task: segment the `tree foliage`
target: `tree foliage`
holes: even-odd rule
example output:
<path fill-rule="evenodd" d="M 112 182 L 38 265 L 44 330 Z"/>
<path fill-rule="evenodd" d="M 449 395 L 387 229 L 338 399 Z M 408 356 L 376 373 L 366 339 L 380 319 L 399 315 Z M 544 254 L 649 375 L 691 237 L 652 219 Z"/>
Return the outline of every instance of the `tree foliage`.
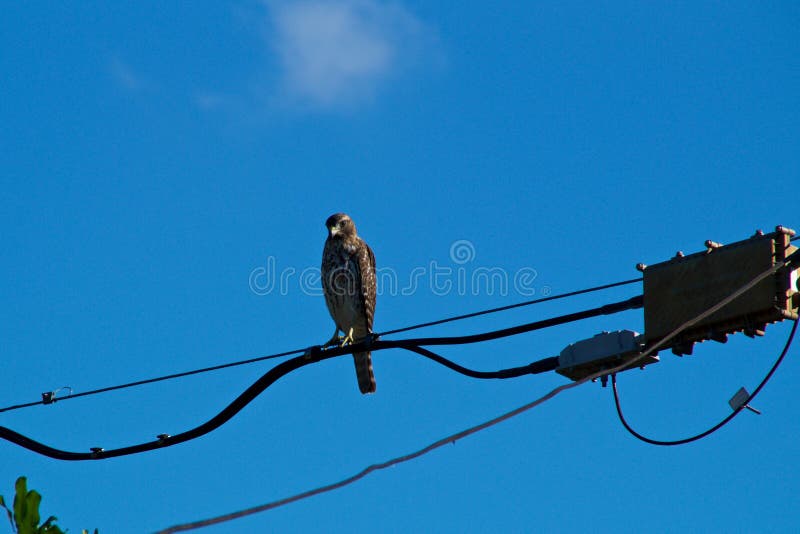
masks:
<path fill-rule="evenodd" d="M 0 497 L 0 507 L 5 510 L 13 532 L 17 534 L 67 534 L 56 524 L 57 518 L 51 515 L 40 525 L 41 518 L 39 508 L 42 497 L 37 491 L 27 489 L 27 477 L 19 477 L 15 484 L 15 495 L 12 508 L 10 510 L 1 494 Z M 82 534 L 88 534 L 87 530 L 83 530 Z M 94 534 L 98 534 L 98 530 L 94 529 Z"/>

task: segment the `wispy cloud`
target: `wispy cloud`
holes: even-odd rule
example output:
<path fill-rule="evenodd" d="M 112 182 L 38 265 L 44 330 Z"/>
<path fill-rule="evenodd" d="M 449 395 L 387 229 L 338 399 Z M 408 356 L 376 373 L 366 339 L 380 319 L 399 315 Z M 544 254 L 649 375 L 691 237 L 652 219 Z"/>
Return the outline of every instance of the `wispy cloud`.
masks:
<path fill-rule="evenodd" d="M 138 92 L 151 89 L 153 85 L 150 81 L 134 71 L 132 67 L 115 56 L 109 62 L 108 68 L 111 75 L 116 83 L 128 91 L 133 92 Z"/>
<path fill-rule="evenodd" d="M 199 91 L 194 94 L 194 102 L 200 109 L 207 110 L 215 110 L 220 108 L 226 104 L 227 98 L 221 94 L 207 91 Z"/>
<path fill-rule="evenodd" d="M 420 51 L 432 42 L 429 30 L 413 15 L 399 4 L 368 0 L 302 0 L 293 2 L 283 1 L 267 1 L 271 16 L 270 39 L 281 69 L 281 86 L 284 96 L 294 103 L 325 109 L 352 105 L 371 100 L 382 85 L 421 57 Z"/>

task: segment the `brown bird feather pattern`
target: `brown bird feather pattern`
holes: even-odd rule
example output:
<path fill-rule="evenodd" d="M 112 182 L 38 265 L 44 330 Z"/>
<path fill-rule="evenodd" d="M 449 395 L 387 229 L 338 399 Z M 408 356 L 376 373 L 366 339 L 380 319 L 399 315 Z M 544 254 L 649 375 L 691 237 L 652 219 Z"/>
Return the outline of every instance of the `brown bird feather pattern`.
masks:
<path fill-rule="evenodd" d="M 349 215 L 337 213 L 327 218 L 328 237 L 324 245 L 321 270 L 322 285 L 326 303 L 331 316 L 336 324 L 337 332 L 342 331 L 346 336 L 352 328 L 352 341 L 358 341 L 372 333 L 373 322 L 376 300 L 376 285 L 375 258 L 372 250 L 357 234 L 355 225 Z M 353 353 L 357 378 L 360 391 L 365 394 L 375 392 L 376 386 L 372 365 L 370 352 Z"/>

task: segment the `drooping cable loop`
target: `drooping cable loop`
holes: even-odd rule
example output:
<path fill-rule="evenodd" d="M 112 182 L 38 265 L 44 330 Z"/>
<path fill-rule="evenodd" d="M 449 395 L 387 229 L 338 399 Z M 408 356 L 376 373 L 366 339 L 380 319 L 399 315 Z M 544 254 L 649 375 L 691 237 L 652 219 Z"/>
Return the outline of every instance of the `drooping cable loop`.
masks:
<path fill-rule="evenodd" d="M 771 378 L 784 359 L 792 343 L 798 324 L 798 320 L 794 320 L 791 330 L 783 349 L 775 362 L 758 386 L 745 402 L 730 414 L 715 425 L 703 432 L 687 438 L 675 440 L 657 440 L 649 438 L 639 433 L 631 427 L 623 414 L 619 397 L 616 378 L 616 374 L 612 375 L 611 380 L 616 412 L 620 421 L 623 426 L 631 435 L 644 442 L 652 445 L 665 446 L 673 446 L 685 444 L 701 439 L 715 432 L 727 424 L 741 412 L 756 396 L 763 388 Z"/>

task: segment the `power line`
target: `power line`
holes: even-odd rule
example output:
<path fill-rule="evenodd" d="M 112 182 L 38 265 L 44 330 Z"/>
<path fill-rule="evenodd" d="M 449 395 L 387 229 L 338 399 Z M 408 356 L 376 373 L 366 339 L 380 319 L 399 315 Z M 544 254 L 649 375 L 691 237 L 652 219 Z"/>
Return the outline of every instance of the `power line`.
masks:
<path fill-rule="evenodd" d="M 557 368 L 557 358 L 548 358 L 529 364 L 527 372 L 522 372 L 523 368 L 514 368 L 491 373 L 483 373 L 469 370 L 429 351 L 422 349 L 418 345 L 449 345 L 481 342 L 515 335 L 583 319 L 617 312 L 642 306 L 642 296 L 632 298 L 591 309 L 503 329 L 474 335 L 434 338 L 423 338 L 400 340 L 366 340 L 350 345 L 323 350 L 320 346 L 311 347 L 303 355 L 282 362 L 268 371 L 214 417 L 198 426 L 174 436 L 160 434 L 157 440 L 115 449 L 104 450 L 98 447 L 93 448 L 91 453 L 65 451 L 41 443 L 0 425 L 0 437 L 34 452 L 56 459 L 73 461 L 96 460 L 141 453 L 178 444 L 198 438 L 222 426 L 265 390 L 283 376 L 303 366 L 354 352 L 385 350 L 391 348 L 403 348 L 427 357 L 456 371 L 477 378 L 508 378 L 547 371 Z"/>
<path fill-rule="evenodd" d="M 378 341 L 371 344 L 364 344 L 364 348 L 369 349 L 376 346 L 385 347 L 396 347 L 438 345 L 449 345 L 468 344 L 492 340 L 577 321 L 589 318 L 612 314 L 627 310 L 641 308 L 644 304 L 643 296 L 639 295 L 628 299 L 573 313 L 533 322 L 495 331 L 472 335 L 439 337 L 417 338 L 402 340 L 396 340 Z"/>
<path fill-rule="evenodd" d="M 160 531 L 155 534 L 170 534 L 210 526 L 276 508 L 323 493 L 329 492 L 356 482 L 373 472 L 412 460 L 458 440 L 486 429 L 523 413 L 543 403 L 564 391 L 577 387 L 589 381 L 608 375 L 614 376 L 618 372 L 624 370 L 637 361 L 645 358 L 660 349 L 686 329 L 716 312 L 749 290 L 761 281 L 788 263 L 787 259 L 769 268 L 707 310 L 680 325 L 670 333 L 648 348 L 635 358 L 610 369 L 599 371 L 574 382 L 557 387 L 541 397 L 533 401 L 485 422 L 436 441 L 425 447 L 414 452 L 380 463 L 371 465 L 351 476 L 340 481 L 310 490 L 282 499 L 246 509 L 204 520 L 181 524 Z"/>
<path fill-rule="evenodd" d="M 723 427 L 741 412 L 747 404 L 751 402 L 771 378 L 784 359 L 792 343 L 799 321 L 795 319 L 790 333 L 782 351 L 774 364 L 759 385 L 744 403 L 721 421 L 707 430 L 691 437 L 677 440 L 665 441 L 651 439 L 644 436 L 633 429 L 626 420 L 622 412 L 617 388 L 616 375 L 612 375 L 612 387 L 617 415 L 624 428 L 632 435 L 638 439 L 649 444 L 663 446 L 673 446 L 685 444 L 701 439 L 713 433 Z"/>
<path fill-rule="evenodd" d="M 435 353 L 421 347 L 403 347 L 407 350 L 414 352 L 430 359 L 461 374 L 474 378 L 483 379 L 502 379 L 519 377 L 529 374 L 537 374 L 554 370 L 559 367 L 559 360 L 558 356 L 548 357 L 534 362 L 528 365 L 489 372 L 477 371 L 463 367 L 451 361 L 446 359 Z"/>
<path fill-rule="evenodd" d="M 46 392 L 42 394 L 42 400 L 8 406 L 0 409 L 0 413 L 40 405 L 52 404 L 56 402 L 104 393 L 169 380 L 220 370 L 308 352 L 312 347 L 308 347 L 223 364 L 182 372 L 155 377 L 78 393 L 63 397 L 57 397 L 54 392 Z M 386 331 L 375 335 L 379 337 L 479 316 L 536 304 L 575 296 L 639 282 L 643 278 L 636 278 L 555 295 L 471 313 Z"/>
<path fill-rule="evenodd" d="M 420 345 L 439 345 L 472 343 L 505 337 L 582 319 L 644 306 L 642 295 L 627 300 L 584 311 L 477 335 L 380 341 L 373 337 L 355 344 L 324 350 L 319 346 L 310 347 L 303 356 L 284 362 L 273 368 L 212 419 L 190 430 L 176 436 L 160 434 L 157 441 L 106 451 L 101 448 L 93 448 L 91 453 L 78 453 L 60 450 L 40 443 L 4 427 L 0 427 L 0 437 L 34 451 L 57 459 L 76 460 L 101 459 L 138 453 L 169 446 L 202 436 L 224 424 L 272 383 L 289 372 L 305 365 L 333 357 L 358 351 L 398 348 L 411 349 Z M 596 373 L 596 377 L 611 374 L 644 358 L 665 344 L 683 330 L 717 311 L 768 276 L 789 263 L 799 254 L 795 253 L 765 271 L 728 297 L 695 318 L 684 323 L 671 334 L 666 336 L 632 360 L 614 369 Z M 452 369 L 456 370 L 457 365 L 453 363 Z M 413 350 L 425 356 L 424 352 Z M 533 366 L 542 364 L 535 361 Z M 515 371 L 505 369 L 506 373 Z"/>
<path fill-rule="evenodd" d="M 351 484 L 365 477 L 375 471 L 382 470 L 417 458 L 435 450 L 493 426 L 512 418 L 537 406 L 552 398 L 561 392 L 578 386 L 586 382 L 588 378 L 580 381 L 565 384 L 554 389 L 547 394 L 529 403 L 490 420 L 438 440 L 425 447 L 414 452 L 379 463 L 370 465 L 357 473 L 343 480 L 300 493 L 283 499 L 235 512 L 196 522 L 181 524 L 158 531 L 156 534 L 170 534 L 199 528 L 221 523 L 276 508 L 320 494 L 332 491 Z"/>
<path fill-rule="evenodd" d="M 54 392 L 46 393 L 42 394 L 43 400 L 10 406 L 0 409 L 0 413 L 13 410 L 44 404 L 50 404 L 60 401 L 72 399 L 104 393 L 127 388 L 135 387 L 162 381 L 185 377 L 192 375 L 214 371 L 236 366 L 244 365 L 261 361 L 303 353 L 307 349 L 300 349 L 291 351 L 253 358 L 189 371 L 176 373 L 142 380 L 87 391 L 69 395 L 65 397 L 56 397 Z"/>
<path fill-rule="evenodd" d="M 432 326 L 498 312 L 560 299 L 630 284 L 642 281 L 643 277 L 602 285 L 575 291 L 531 300 L 518 303 L 456 316 L 396 329 L 383 332 L 378 335 L 382 336 L 389 335 L 426 327 Z"/>
<path fill-rule="evenodd" d="M 38 453 L 58 459 L 69 460 L 101 459 L 138 453 L 173 445 L 199 437 L 217 428 L 226 422 L 278 378 L 299 367 L 336 356 L 360 351 L 393 348 L 406 348 L 416 345 L 472 343 L 505 337 L 582 319 L 643 306 L 642 295 L 627 300 L 584 311 L 495 331 L 468 336 L 380 341 L 372 338 L 344 347 L 338 347 L 323 351 L 320 346 L 310 347 L 303 356 L 283 362 L 265 374 L 214 418 L 190 430 L 176 436 L 161 433 L 156 441 L 106 451 L 101 448 L 93 448 L 91 453 L 78 453 L 60 450 L 40 443 L 4 427 L 0 427 L 0 437 Z M 629 366 L 659 349 L 685 329 L 706 318 L 746 292 L 762 280 L 790 263 L 800 255 L 796 252 L 763 272 L 729 296 L 696 317 L 686 322 L 633 359 L 612 369 L 599 372 L 575 383 L 582 383 L 591 378 L 612 374 Z"/>

